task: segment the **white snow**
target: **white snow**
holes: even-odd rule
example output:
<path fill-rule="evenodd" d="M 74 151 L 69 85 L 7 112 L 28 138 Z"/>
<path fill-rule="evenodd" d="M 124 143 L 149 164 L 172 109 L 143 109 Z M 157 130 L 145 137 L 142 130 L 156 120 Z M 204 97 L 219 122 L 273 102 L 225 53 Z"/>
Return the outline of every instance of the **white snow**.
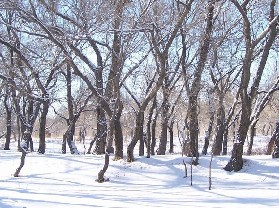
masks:
<path fill-rule="evenodd" d="M 66 156 L 59 153 L 61 149 L 60 141 L 48 140 L 46 154 L 30 153 L 26 156 L 25 165 L 20 173 L 20 177 L 16 178 L 12 176 L 19 164 L 21 153 L 16 151 L 16 142 L 12 144 L 10 151 L 4 151 L 0 144 L 0 208 L 52 208 L 82 208 L 95 207 L 118 208 L 139 208 L 156 207 L 160 208 L 181 207 L 218 207 L 222 208 L 227 207 L 254 207 L 279 207 L 279 160 L 265 155 L 245 156 L 245 167 L 239 172 L 227 172 L 222 169 L 227 163 L 229 156 L 214 157 L 212 165 L 212 190 L 208 190 L 208 171 L 210 156 L 201 156 L 199 166 L 193 166 L 193 186 L 190 186 L 190 165 L 188 165 L 188 177 L 184 178 L 184 167 L 181 155 L 177 154 L 161 156 L 153 156 L 152 158 L 138 157 L 136 161 L 128 164 L 125 160 L 115 161 L 110 156 L 110 165 L 104 177 L 110 178 L 108 182 L 100 183 L 95 182 L 98 172 L 103 167 L 104 155 L 71 155 L 67 152 Z M 183 158 L 189 163 L 191 158 Z M 77 144 L 78 148 L 82 146 Z"/>

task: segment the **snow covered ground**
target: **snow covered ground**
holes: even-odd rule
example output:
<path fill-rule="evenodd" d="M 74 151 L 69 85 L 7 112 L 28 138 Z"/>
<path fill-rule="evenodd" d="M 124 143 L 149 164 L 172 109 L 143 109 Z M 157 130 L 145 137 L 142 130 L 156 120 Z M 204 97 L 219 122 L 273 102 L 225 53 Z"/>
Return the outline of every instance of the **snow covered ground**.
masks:
<path fill-rule="evenodd" d="M 212 165 L 212 190 L 208 190 L 208 180 L 210 156 L 201 156 L 199 166 L 193 166 L 193 186 L 190 185 L 190 165 L 188 165 L 188 177 L 184 178 L 185 173 L 181 155 L 177 154 L 161 156 L 155 156 L 149 159 L 144 157 L 137 157 L 137 161 L 128 164 L 125 160 L 115 161 L 110 156 L 110 165 L 105 175 L 110 181 L 103 183 L 95 182 L 98 172 L 103 166 L 105 156 L 60 154 L 60 141 L 52 141 L 47 142 L 47 151 L 45 155 L 41 155 L 35 152 L 27 155 L 25 164 L 18 178 L 11 176 L 19 165 L 21 153 L 17 152 L 14 143 L 11 151 L 4 151 L 0 144 L 0 208 L 52 208 L 78 208 L 95 207 L 122 208 L 126 207 L 135 208 L 156 207 L 160 208 L 181 207 L 217 207 L 223 208 L 228 207 L 279 207 L 279 160 L 270 158 L 271 156 L 260 155 L 245 157 L 245 166 L 241 172 L 227 172 L 222 169 L 230 157 L 226 156 L 214 157 Z M 192 158 L 184 158 L 188 163 Z"/>

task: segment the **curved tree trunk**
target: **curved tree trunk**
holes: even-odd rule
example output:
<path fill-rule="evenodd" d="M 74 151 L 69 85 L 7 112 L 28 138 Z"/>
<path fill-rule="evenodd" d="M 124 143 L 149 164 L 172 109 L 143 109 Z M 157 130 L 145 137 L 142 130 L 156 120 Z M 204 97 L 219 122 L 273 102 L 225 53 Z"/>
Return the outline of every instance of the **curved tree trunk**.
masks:
<path fill-rule="evenodd" d="M 243 60 L 242 67 L 242 73 L 240 85 L 240 94 L 242 103 L 241 108 L 242 112 L 239 126 L 237 140 L 233 147 L 232 155 L 229 162 L 224 169 L 228 171 L 238 171 L 242 169 L 243 165 L 243 161 L 242 157 L 243 153 L 243 147 L 250 125 L 252 121 L 250 119 L 252 111 L 252 104 L 256 97 L 258 92 L 258 88 L 262 77 L 269 54 L 269 52 L 273 44 L 278 33 L 277 34 L 278 14 L 276 17 L 274 12 L 275 10 L 276 1 L 272 0 L 270 3 L 270 21 L 267 27 L 266 33 L 262 34 L 254 40 L 252 40 L 251 30 L 251 23 L 247 17 L 247 4 L 240 5 L 238 1 L 232 0 L 233 3 L 239 11 L 242 16 L 243 20 L 243 32 L 245 39 L 245 56 Z M 252 83 L 250 88 L 251 65 L 253 61 L 253 57 L 255 48 L 268 33 L 269 33 L 267 40 L 264 44 L 260 61 L 260 63 L 256 72 L 256 76 Z M 251 90 L 248 93 L 248 88 Z"/>
<path fill-rule="evenodd" d="M 144 116 L 144 112 L 139 111 L 136 116 L 136 124 L 134 134 L 132 140 L 128 146 L 127 149 L 127 161 L 130 162 L 134 161 L 133 151 L 139 139 L 143 137 L 143 130 Z"/>

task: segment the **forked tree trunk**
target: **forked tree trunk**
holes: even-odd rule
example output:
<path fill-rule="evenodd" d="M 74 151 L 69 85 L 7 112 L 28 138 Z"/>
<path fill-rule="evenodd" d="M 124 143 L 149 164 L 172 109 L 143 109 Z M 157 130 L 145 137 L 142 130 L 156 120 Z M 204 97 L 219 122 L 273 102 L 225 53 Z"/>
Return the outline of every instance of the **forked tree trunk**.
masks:
<path fill-rule="evenodd" d="M 62 149 L 62 153 L 65 154 L 66 152 L 66 145 L 67 143 L 70 150 L 70 153 L 73 154 L 79 154 L 79 151 L 78 151 L 76 146 L 74 142 L 75 127 L 75 123 L 73 122 L 72 122 L 65 133 L 64 132 L 63 138 Z"/>
<path fill-rule="evenodd" d="M 144 116 L 144 112 L 139 111 L 136 116 L 136 124 L 134 134 L 132 140 L 128 146 L 127 149 L 127 161 L 129 162 L 133 162 L 134 160 L 134 158 L 133 151 L 139 139 L 143 137 L 143 130 Z"/>

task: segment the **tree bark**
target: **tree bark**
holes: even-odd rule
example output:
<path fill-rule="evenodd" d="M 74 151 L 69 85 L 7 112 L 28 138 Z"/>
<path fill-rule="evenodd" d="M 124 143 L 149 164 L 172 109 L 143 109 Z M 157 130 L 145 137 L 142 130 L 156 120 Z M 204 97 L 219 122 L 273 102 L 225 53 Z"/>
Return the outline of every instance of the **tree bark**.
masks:
<path fill-rule="evenodd" d="M 124 159 L 123 158 L 123 136 L 122 127 L 120 119 L 122 114 L 123 106 L 122 102 L 119 103 L 119 108 L 117 110 L 117 114 L 116 114 L 114 127 L 115 129 L 115 153 L 114 160 Z"/>
<path fill-rule="evenodd" d="M 94 152 L 99 155 L 104 154 L 105 154 L 106 143 L 107 131 L 107 127 L 105 114 L 103 108 L 99 107 L 97 109 L 97 138 L 95 147 Z"/>
<path fill-rule="evenodd" d="M 109 180 L 105 178 L 104 175 L 108 168 L 109 164 L 109 155 L 107 152 L 105 155 L 105 163 L 103 169 L 100 170 L 98 174 L 98 178 L 95 180 L 100 183 L 107 181 Z"/>
<path fill-rule="evenodd" d="M 90 154 L 91 152 L 92 147 L 96 140 L 97 140 L 97 136 L 95 135 L 94 139 L 91 141 L 88 149 L 87 154 Z"/>
<path fill-rule="evenodd" d="M 227 155 L 227 150 L 228 136 L 228 128 L 229 127 L 225 126 L 224 133 L 223 146 L 222 155 Z"/>
<path fill-rule="evenodd" d="M 274 149 L 272 153 L 272 158 L 279 158 L 279 118 L 276 122 L 275 137 L 275 142 Z"/>
<path fill-rule="evenodd" d="M 258 122 L 253 122 L 250 127 L 250 137 L 247 151 L 247 155 L 251 155 L 252 154 L 252 150 L 254 141 L 254 137 L 256 132 L 256 123 Z"/>
<path fill-rule="evenodd" d="M 217 119 L 216 126 L 217 124 L 216 135 L 215 141 L 213 145 L 213 155 L 220 155 L 222 151 L 223 140 L 224 132 L 225 126 L 224 128 L 225 122 L 225 112 L 223 102 L 223 94 L 220 93 L 219 96 L 219 101 L 217 113 Z"/>
<path fill-rule="evenodd" d="M 170 84 L 166 83 L 167 81 L 168 82 L 166 78 L 165 79 L 165 84 L 164 82 L 163 89 L 163 100 L 162 104 L 161 121 L 161 131 L 159 147 L 157 151 L 157 155 L 165 155 L 166 153 L 167 140 L 168 124 L 169 116 L 168 114 L 169 110 L 168 97 L 169 99 L 168 86 Z"/>
<path fill-rule="evenodd" d="M 272 0 L 270 6 L 270 22 L 267 32 L 252 41 L 251 28 L 251 24 L 247 15 L 247 4 L 240 5 L 237 0 L 231 0 L 234 4 L 242 16 L 243 20 L 243 32 L 245 39 L 245 56 L 243 60 L 242 68 L 242 72 L 240 86 L 240 95 L 242 103 L 241 106 L 241 116 L 239 125 L 238 130 L 238 134 L 236 142 L 233 147 L 232 154 L 230 160 L 224 169 L 228 171 L 238 171 L 242 169 L 243 165 L 243 161 L 242 157 L 243 153 L 243 147 L 250 125 L 252 121 L 250 119 L 252 111 L 252 104 L 256 97 L 258 89 L 270 50 L 274 42 L 277 35 L 277 30 L 276 30 L 278 19 L 279 17 L 274 15 L 274 9 L 276 1 Z M 248 92 L 248 89 L 250 81 L 251 71 L 251 67 L 253 60 L 253 56 L 254 50 L 261 40 L 266 36 L 270 30 L 270 34 L 264 46 L 263 52 L 261 58 L 260 63 L 257 70 L 257 74 L 251 86 L 250 92 Z"/>
<path fill-rule="evenodd" d="M 151 128 L 151 155 L 155 155 L 156 138 L 156 126 L 157 122 L 158 112 L 156 112 L 154 118 L 152 119 Z"/>
<path fill-rule="evenodd" d="M 203 155 L 207 155 L 209 144 L 209 140 L 210 140 L 213 127 L 213 125 L 215 113 L 214 100 L 213 102 L 212 92 L 213 94 L 212 90 L 208 92 L 208 96 L 209 112 L 210 115 L 208 127 L 207 131 L 205 133 L 204 144 L 202 152 Z"/>
<path fill-rule="evenodd" d="M 140 111 L 139 111 L 136 116 L 136 124 L 134 134 L 132 140 L 128 146 L 127 149 L 127 161 L 130 162 L 134 161 L 133 151 L 135 146 L 139 139 L 143 137 L 143 130 L 144 116 L 144 112 Z"/>
<path fill-rule="evenodd" d="M 46 146 L 45 140 L 46 134 L 46 123 L 47 117 L 49 106 L 49 99 L 48 99 L 43 103 L 43 107 L 40 119 L 39 134 L 39 145 L 38 152 L 42 154 L 46 153 L 45 152 Z"/>
<path fill-rule="evenodd" d="M 14 174 L 14 177 L 19 177 L 19 174 L 25 163 L 25 158 L 27 154 L 28 146 L 28 141 L 30 140 L 31 134 L 30 132 L 26 131 L 25 131 L 23 135 L 22 142 L 20 144 L 20 152 L 22 153 L 21 157 L 21 161 L 19 166 L 16 170 Z"/>
<path fill-rule="evenodd" d="M 209 51 L 209 49 L 211 38 L 213 27 L 213 21 L 215 1 L 213 1 L 209 0 L 208 3 L 206 24 L 206 28 L 202 38 L 203 38 L 200 51 L 197 67 L 194 73 L 194 78 L 191 87 L 192 88 L 188 90 L 189 92 L 189 120 L 190 142 L 190 155 L 187 156 L 189 156 L 196 157 L 196 161 L 197 161 L 199 156 L 198 147 L 199 124 L 198 123 L 198 96 L 200 91 L 201 85 L 201 76 L 204 69 L 207 58 Z"/>
<path fill-rule="evenodd" d="M 168 129 L 169 129 L 170 143 L 169 153 L 174 153 L 174 132 L 173 131 L 174 121 L 171 121 L 169 126 Z"/>
<path fill-rule="evenodd" d="M 10 145 L 12 129 L 12 125 L 11 121 L 12 117 L 12 109 L 10 100 L 8 87 L 7 87 L 5 96 L 4 100 L 4 104 L 6 111 L 6 130 L 5 141 L 4 150 L 10 150 Z"/>
<path fill-rule="evenodd" d="M 154 97 L 152 106 L 151 107 L 149 111 L 149 113 L 146 127 L 147 131 L 146 129 L 147 135 L 146 134 L 147 138 L 147 158 L 150 158 L 152 151 L 152 137 L 151 139 L 152 132 L 151 134 L 152 130 L 151 127 L 152 119 L 154 112 L 155 107 L 156 109 L 156 97 Z M 153 148 L 153 153 L 154 151 L 154 146 Z M 154 152 L 153 156 L 155 154 Z"/>

